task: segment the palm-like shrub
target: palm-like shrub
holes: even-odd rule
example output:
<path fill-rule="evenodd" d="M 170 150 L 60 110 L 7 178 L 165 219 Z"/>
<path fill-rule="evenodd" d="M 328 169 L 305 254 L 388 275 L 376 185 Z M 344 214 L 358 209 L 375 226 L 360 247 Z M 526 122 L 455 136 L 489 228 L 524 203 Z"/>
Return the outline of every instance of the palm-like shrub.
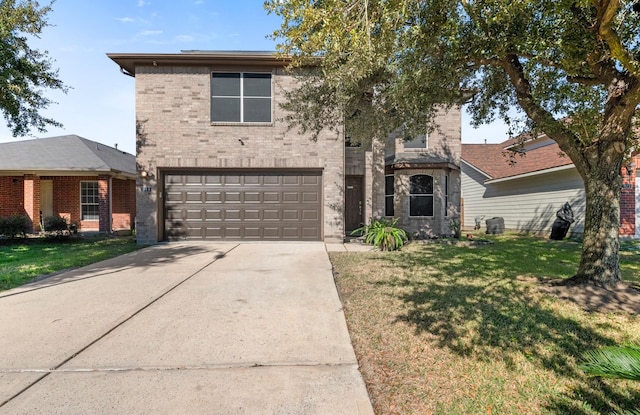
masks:
<path fill-rule="evenodd" d="M 640 347 L 628 346 L 620 346 L 616 347 L 607 347 L 585 353 L 584 360 L 580 367 L 584 372 L 590 375 L 618 379 L 626 379 L 640 381 Z"/>
<path fill-rule="evenodd" d="M 396 226 L 398 220 L 397 219 L 390 221 L 383 218 L 381 219 L 374 220 L 369 224 L 361 227 L 353 231 L 351 235 L 359 233 L 363 235 L 367 244 L 371 244 L 383 251 L 390 251 L 400 249 L 407 242 L 407 236 L 404 230 Z"/>
<path fill-rule="evenodd" d="M 583 355 L 584 362 L 579 367 L 587 374 L 593 376 L 597 376 L 615 379 L 626 379 L 636 381 L 640 381 L 640 347 L 632 346 L 614 346 L 603 348 L 588 352 Z M 630 412 L 624 412 L 625 415 L 640 415 L 640 407 Z"/>

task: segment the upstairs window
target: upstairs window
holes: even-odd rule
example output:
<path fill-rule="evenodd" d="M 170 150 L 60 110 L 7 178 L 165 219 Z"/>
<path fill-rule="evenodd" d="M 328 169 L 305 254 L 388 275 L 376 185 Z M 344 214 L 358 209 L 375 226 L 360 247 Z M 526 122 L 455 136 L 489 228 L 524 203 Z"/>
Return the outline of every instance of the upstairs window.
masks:
<path fill-rule="evenodd" d="M 211 122 L 246 123 L 270 123 L 272 119 L 272 85 L 270 73 L 212 73 L 211 86 Z"/>
<path fill-rule="evenodd" d="M 412 137 L 404 141 L 404 149 L 428 149 L 428 134 L 422 134 L 415 137 Z"/>
<path fill-rule="evenodd" d="M 98 181 L 81 181 L 81 220 L 86 221 L 99 220 L 99 200 Z"/>
<path fill-rule="evenodd" d="M 428 175 L 414 175 L 410 177 L 410 201 L 409 212 L 410 216 L 433 216 L 434 207 L 433 209 L 434 202 L 433 189 L 433 177 Z"/>
<path fill-rule="evenodd" d="M 394 216 L 394 175 L 386 175 L 385 178 L 385 216 Z"/>

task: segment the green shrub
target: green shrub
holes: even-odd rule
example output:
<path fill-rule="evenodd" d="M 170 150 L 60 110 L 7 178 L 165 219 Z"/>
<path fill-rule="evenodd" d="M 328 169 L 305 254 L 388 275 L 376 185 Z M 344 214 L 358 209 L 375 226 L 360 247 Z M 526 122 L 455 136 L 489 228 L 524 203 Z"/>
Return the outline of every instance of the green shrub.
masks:
<path fill-rule="evenodd" d="M 449 220 L 449 225 L 454 238 L 460 239 L 461 235 L 461 223 L 460 219 L 456 218 Z"/>
<path fill-rule="evenodd" d="M 584 372 L 592 376 L 597 376 L 618 379 L 627 379 L 636 381 L 640 381 L 640 347 L 636 346 L 621 346 L 617 347 L 613 346 L 599 349 L 587 352 L 583 355 L 584 362 L 579 366 Z"/>
<path fill-rule="evenodd" d="M 396 227 L 397 219 L 390 221 L 383 218 L 374 220 L 368 225 L 363 226 L 353 231 L 352 235 L 360 233 L 365 237 L 365 241 L 367 244 L 371 244 L 383 251 L 390 251 L 400 249 L 407 242 L 407 234 L 403 229 Z"/>
<path fill-rule="evenodd" d="M 24 237 L 29 230 L 29 220 L 27 216 L 21 215 L 15 215 L 7 217 L 0 218 L 0 236 L 7 237 L 5 238 L 13 239 L 19 236 Z"/>
<path fill-rule="evenodd" d="M 44 230 L 54 236 L 57 237 L 68 235 L 69 227 L 67 221 L 64 217 L 56 216 L 49 216 L 44 218 Z"/>
<path fill-rule="evenodd" d="M 583 354 L 583 363 L 579 366 L 587 375 L 615 379 L 625 379 L 640 382 L 640 347 L 636 346 L 612 346 L 590 351 Z M 640 407 L 623 413 L 623 415 L 640 415 Z"/>

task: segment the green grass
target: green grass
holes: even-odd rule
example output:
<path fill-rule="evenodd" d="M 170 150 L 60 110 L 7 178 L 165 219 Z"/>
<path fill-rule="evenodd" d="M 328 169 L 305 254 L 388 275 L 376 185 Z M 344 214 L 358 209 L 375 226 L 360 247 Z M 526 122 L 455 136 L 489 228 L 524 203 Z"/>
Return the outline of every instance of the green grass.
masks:
<path fill-rule="evenodd" d="M 574 303 L 560 300 L 539 290 L 541 280 L 571 277 L 577 268 L 580 252 L 580 243 L 511 235 L 505 235 L 489 238 L 478 233 L 477 237 L 490 239 L 495 243 L 482 245 L 411 244 L 400 252 L 332 253 L 331 257 L 349 328 L 365 380 L 377 414 L 594 414 L 620 412 L 639 406 L 640 390 L 637 383 L 589 378 L 578 367 L 582 353 L 595 348 L 627 343 L 640 344 L 640 318 L 636 315 L 608 313 L 587 313 Z M 639 243 L 633 241 L 622 243 L 621 267 L 625 280 L 637 283 L 640 258 Z"/>
<path fill-rule="evenodd" d="M 79 267 L 110 258 L 138 249 L 134 237 L 117 237 L 96 236 L 65 240 L 49 240 L 43 239 L 19 241 L 11 244 L 0 245 L 0 290 L 7 290 L 21 285 L 36 277 L 67 269 Z"/>

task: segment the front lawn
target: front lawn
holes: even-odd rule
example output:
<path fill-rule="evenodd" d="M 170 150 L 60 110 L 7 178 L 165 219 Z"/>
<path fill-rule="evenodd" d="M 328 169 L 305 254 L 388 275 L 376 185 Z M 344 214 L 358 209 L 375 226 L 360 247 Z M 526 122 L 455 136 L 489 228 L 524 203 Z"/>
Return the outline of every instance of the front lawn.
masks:
<path fill-rule="evenodd" d="M 577 367 L 579 356 L 585 351 L 604 346 L 627 343 L 640 344 L 640 316 L 626 313 L 586 312 L 578 305 L 543 292 L 541 280 L 569 277 L 577 269 L 580 243 L 511 235 L 491 238 L 494 243 L 477 245 L 411 244 L 400 252 L 332 253 L 331 258 L 357 356 L 377 414 L 606 414 L 640 407 L 640 389 L 638 383 L 588 378 Z M 639 281 L 640 263 L 638 242 L 625 242 L 621 251 L 623 276 L 628 281 Z"/>
<path fill-rule="evenodd" d="M 98 236 L 84 237 L 58 241 L 45 239 L 34 239 L 18 241 L 9 245 L 5 240 L 0 247 L 0 290 L 7 290 L 21 285 L 36 277 L 63 270 L 82 266 L 117 256 L 138 249 L 134 237 L 112 237 L 100 235 Z"/>

